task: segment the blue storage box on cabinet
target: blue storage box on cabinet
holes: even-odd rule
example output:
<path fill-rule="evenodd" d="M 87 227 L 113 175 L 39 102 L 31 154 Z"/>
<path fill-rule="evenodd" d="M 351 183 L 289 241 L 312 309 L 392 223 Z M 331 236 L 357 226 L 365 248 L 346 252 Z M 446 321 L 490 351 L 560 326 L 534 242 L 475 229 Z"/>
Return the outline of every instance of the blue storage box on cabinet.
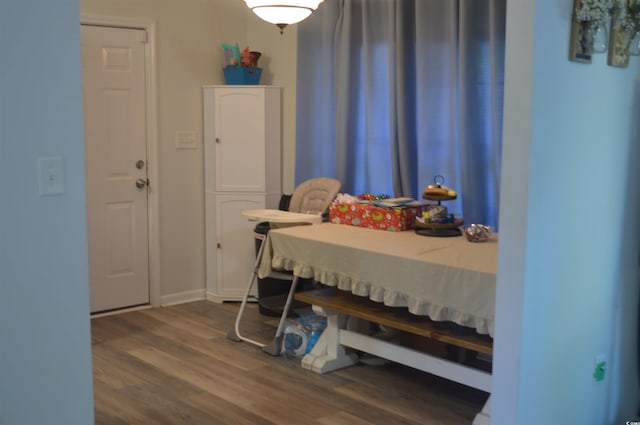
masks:
<path fill-rule="evenodd" d="M 225 80 L 227 85 L 259 85 L 262 69 L 263 68 L 255 67 L 236 67 L 228 66 L 223 69 Z"/>

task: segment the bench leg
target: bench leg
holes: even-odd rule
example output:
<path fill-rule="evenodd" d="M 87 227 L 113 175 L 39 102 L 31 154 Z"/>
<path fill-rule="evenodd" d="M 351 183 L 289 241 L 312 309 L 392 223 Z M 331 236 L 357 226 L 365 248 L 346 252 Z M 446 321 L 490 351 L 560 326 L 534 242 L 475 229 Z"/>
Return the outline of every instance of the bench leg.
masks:
<path fill-rule="evenodd" d="M 473 421 L 472 425 L 490 425 L 490 404 L 491 396 L 489 396 L 489 397 L 485 403 L 482 410 L 477 414 L 476 415 Z"/>
<path fill-rule="evenodd" d="M 358 359 L 355 353 L 348 354 L 339 342 L 339 333 L 340 329 L 344 328 L 346 321 L 345 315 L 327 311 L 314 305 L 313 309 L 316 313 L 327 316 L 327 326 L 314 347 L 311 352 L 304 356 L 301 363 L 303 368 L 322 374 L 350 366 L 357 363 Z"/>

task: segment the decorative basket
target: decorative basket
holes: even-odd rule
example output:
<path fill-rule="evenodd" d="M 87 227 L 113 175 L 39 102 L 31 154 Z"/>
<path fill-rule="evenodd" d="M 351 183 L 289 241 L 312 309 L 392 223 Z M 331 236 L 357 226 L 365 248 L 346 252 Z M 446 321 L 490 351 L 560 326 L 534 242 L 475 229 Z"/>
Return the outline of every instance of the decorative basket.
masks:
<path fill-rule="evenodd" d="M 236 67 L 228 66 L 223 69 L 225 80 L 227 85 L 259 85 L 262 69 L 263 68 L 255 67 Z"/>

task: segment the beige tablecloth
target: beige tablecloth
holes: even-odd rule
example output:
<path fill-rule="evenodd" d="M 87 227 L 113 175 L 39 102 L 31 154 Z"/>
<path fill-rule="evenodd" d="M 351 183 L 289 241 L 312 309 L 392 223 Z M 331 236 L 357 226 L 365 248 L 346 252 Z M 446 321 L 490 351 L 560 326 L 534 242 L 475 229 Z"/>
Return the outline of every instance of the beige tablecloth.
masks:
<path fill-rule="evenodd" d="M 417 235 L 414 231 L 393 232 L 329 223 L 324 223 L 271 230 L 268 234 L 259 271 L 259 277 L 264 278 L 274 269 L 292 270 L 295 275 L 306 278 L 312 278 L 326 285 L 333 286 L 390 306 L 407 307 L 412 314 L 429 316 L 433 320 L 452 321 L 460 325 L 475 328 L 479 333 L 493 336 L 497 253 L 497 234 L 486 243 L 470 243 L 463 237 L 430 237 Z"/>

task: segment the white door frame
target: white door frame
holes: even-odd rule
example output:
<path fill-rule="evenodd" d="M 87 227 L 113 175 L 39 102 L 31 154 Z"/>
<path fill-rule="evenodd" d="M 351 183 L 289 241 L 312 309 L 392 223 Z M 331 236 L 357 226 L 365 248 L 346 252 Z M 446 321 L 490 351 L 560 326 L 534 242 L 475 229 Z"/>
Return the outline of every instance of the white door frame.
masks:
<path fill-rule="evenodd" d="M 156 66 L 155 61 L 155 24 L 154 20 L 134 19 L 88 14 L 80 14 L 80 24 L 95 25 L 122 28 L 141 29 L 147 31 L 148 41 L 145 45 L 145 91 L 146 113 L 146 140 L 148 169 L 147 174 L 150 181 L 147 192 L 148 200 L 149 276 L 149 288 L 150 304 L 154 307 L 159 307 L 161 298 L 160 287 L 160 247 L 159 204 L 159 178 L 157 126 Z"/>

